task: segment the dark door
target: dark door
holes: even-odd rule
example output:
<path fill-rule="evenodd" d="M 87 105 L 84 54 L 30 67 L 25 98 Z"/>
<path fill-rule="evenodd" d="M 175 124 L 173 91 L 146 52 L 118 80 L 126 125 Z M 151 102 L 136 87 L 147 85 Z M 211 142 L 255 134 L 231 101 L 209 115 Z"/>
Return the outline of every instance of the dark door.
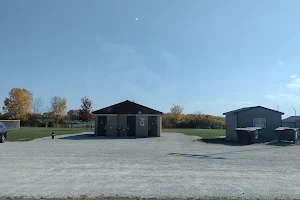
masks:
<path fill-rule="evenodd" d="M 136 117 L 134 116 L 127 116 L 127 136 L 136 136 Z"/>
<path fill-rule="evenodd" d="M 158 135 L 157 133 L 158 129 L 157 122 L 157 116 L 148 116 L 148 136 L 150 137 L 154 137 Z"/>
<path fill-rule="evenodd" d="M 107 116 L 98 116 L 98 120 L 97 125 L 98 123 L 97 128 L 97 135 L 100 136 L 106 136 L 106 132 L 107 120 Z"/>

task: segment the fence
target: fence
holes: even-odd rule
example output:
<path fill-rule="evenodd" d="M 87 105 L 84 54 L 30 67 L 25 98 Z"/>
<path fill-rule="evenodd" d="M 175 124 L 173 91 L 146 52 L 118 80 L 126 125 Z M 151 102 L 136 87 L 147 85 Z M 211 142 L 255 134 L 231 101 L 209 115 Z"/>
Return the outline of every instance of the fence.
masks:
<path fill-rule="evenodd" d="M 19 129 L 20 127 L 20 120 L 0 120 L 0 122 L 4 124 L 6 127 L 6 128 L 10 130 L 11 129 Z"/>

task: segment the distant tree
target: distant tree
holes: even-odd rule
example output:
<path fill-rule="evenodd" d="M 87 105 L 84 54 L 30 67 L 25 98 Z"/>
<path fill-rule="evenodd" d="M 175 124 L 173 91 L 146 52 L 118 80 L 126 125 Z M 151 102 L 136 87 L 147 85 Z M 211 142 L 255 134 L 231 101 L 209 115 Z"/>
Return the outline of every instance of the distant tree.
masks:
<path fill-rule="evenodd" d="M 51 99 L 50 106 L 50 115 L 54 120 L 57 127 L 60 119 L 64 116 L 66 108 L 67 108 L 66 103 L 66 99 L 62 97 L 56 96 L 55 96 Z"/>
<path fill-rule="evenodd" d="M 42 98 L 40 97 L 36 98 L 35 98 L 32 103 L 32 109 L 33 113 L 37 114 L 41 114 L 44 110 L 43 108 L 44 104 L 44 102 Z"/>
<path fill-rule="evenodd" d="M 182 109 L 184 108 L 178 105 L 173 104 L 173 105 L 170 109 L 170 113 L 175 114 L 182 114 L 184 109 Z"/>
<path fill-rule="evenodd" d="M 12 89 L 9 93 L 9 97 L 7 98 L 5 98 L 4 102 L 3 111 L 8 114 L 9 118 L 11 119 L 15 119 L 26 120 L 28 117 L 29 112 L 30 114 L 30 110 L 32 102 L 32 94 L 29 90 L 25 89 L 17 88 L 12 88 Z"/>
<path fill-rule="evenodd" d="M 58 122 L 61 126 L 62 125 L 67 123 L 67 116 L 65 115 L 66 116 L 61 116 L 63 117 L 59 118 Z"/>
<path fill-rule="evenodd" d="M 209 127 L 214 128 L 218 128 L 222 127 L 225 128 L 225 118 L 223 117 L 208 115 L 201 114 L 199 111 L 195 113 L 191 114 L 183 114 L 183 109 L 182 107 L 177 105 L 173 105 L 170 110 L 170 112 L 163 115 L 162 118 L 162 124 L 163 128 L 205 128 Z"/>
<path fill-rule="evenodd" d="M 91 112 L 92 105 L 92 101 L 85 97 L 81 99 L 82 105 L 81 104 L 80 115 L 80 119 L 85 122 L 86 122 L 86 129 L 87 127 L 87 122 L 91 121 L 93 118 L 93 116 Z"/>
<path fill-rule="evenodd" d="M 200 111 L 195 111 L 194 114 L 198 114 L 198 115 L 203 113 Z"/>
<path fill-rule="evenodd" d="M 71 109 L 73 110 L 69 110 L 67 113 L 67 119 L 71 121 L 80 120 L 80 109 Z"/>
<path fill-rule="evenodd" d="M 177 124 L 181 123 L 184 120 L 183 115 L 184 117 L 183 112 L 183 107 L 182 107 L 178 105 L 173 105 L 170 110 L 170 115 L 171 119 L 173 122 L 173 123 Z"/>
<path fill-rule="evenodd" d="M 42 116 L 43 116 L 43 119 L 52 119 L 53 118 L 53 114 L 50 112 L 44 112 Z"/>

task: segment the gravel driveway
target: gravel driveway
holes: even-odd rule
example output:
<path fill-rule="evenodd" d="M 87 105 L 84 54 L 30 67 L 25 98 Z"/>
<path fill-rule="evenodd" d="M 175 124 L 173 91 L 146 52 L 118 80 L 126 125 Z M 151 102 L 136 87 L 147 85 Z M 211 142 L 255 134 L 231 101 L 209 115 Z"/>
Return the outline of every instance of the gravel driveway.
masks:
<path fill-rule="evenodd" d="M 257 144 L 246 146 L 234 146 L 218 144 L 209 144 L 197 141 L 195 136 L 187 136 L 177 133 L 164 133 L 162 138 L 124 139 L 102 139 L 85 135 L 69 136 L 63 136 L 59 139 L 52 140 L 48 138 L 39 139 L 28 142 L 7 142 L 0 145 L 0 195 L 9 196 L 59 197 L 84 195 L 91 196 L 117 196 L 166 197 L 233 197 L 272 198 L 300 197 L 300 145 L 282 146 Z"/>

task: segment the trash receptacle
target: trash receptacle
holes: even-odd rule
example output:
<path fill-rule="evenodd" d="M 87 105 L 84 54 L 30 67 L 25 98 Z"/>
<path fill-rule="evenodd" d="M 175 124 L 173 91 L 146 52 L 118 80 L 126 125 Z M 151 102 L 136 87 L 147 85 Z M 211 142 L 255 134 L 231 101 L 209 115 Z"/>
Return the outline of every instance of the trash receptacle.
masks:
<path fill-rule="evenodd" d="M 258 141 L 260 133 L 262 128 L 258 127 L 248 127 L 244 128 L 236 128 L 235 131 L 236 131 L 239 142 L 240 142 L 244 144 L 252 144 Z"/>
<path fill-rule="evenodd" d="M 282 127 L 279 127 L 275 129 L 277 136 L 278 140 L 280 141 L 284 140 L 285 141 L 291 141 L 295 143 L 296 143 L 296 142 L 299 138 L 299 128 Z"/>

